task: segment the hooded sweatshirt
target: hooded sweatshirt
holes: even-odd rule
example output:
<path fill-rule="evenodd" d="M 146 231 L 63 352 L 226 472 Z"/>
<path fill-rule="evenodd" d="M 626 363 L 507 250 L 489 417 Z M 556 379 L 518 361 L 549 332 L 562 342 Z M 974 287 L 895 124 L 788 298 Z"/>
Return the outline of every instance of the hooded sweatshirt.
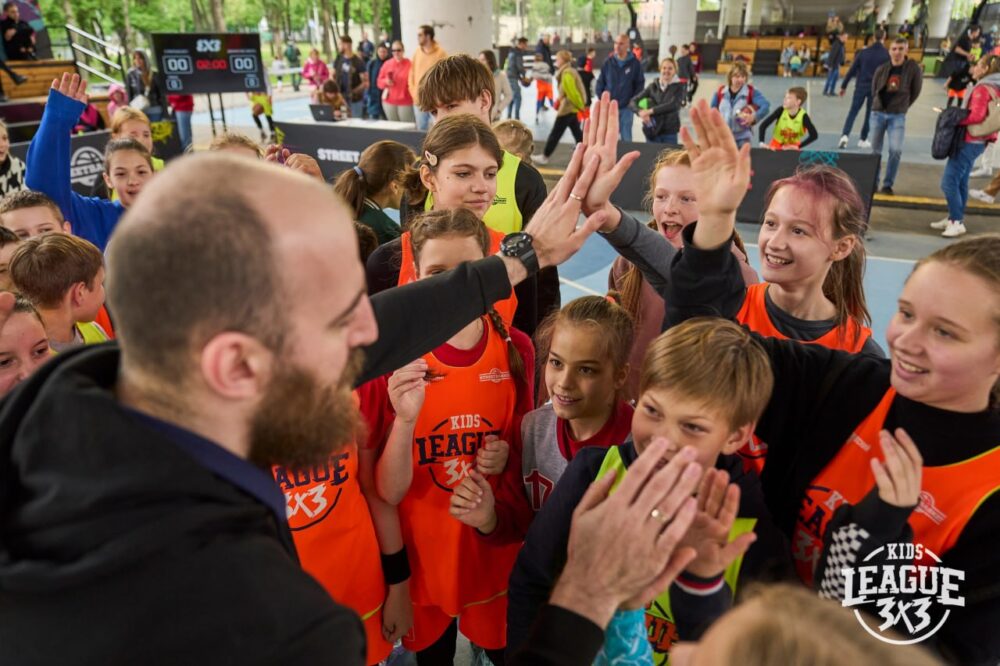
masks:
<path fill-rule="evenodd" d="M 355 614 L 333 602 L 320 585 L 300 569 L 284 516 L 284 499 L 266 473 L 198 435 L 124 407 L 114 396 L 120 354 L 113 344 L 60 353 L 0 403 L 0 663 L 22 666 L 58 664 L 364 664 L 364 629 Z"/>

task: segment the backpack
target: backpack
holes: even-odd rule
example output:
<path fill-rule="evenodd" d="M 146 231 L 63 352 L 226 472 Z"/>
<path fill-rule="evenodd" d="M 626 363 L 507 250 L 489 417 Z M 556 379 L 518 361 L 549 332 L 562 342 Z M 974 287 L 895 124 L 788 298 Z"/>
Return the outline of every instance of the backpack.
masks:
<path fill-rule="evenodd" d="M 990 135 L 1000 130 L 1000 97 L 993 85 L 985 84 L 990 97 L 987 108 L 987 114 L 982 122 L 967 126 L 967 130 L 972 137 L 981 137 Z"/>
<path fill-rule="evenodd" d="M 958 124 L 968 116 L 969 110 L 964 108 L 954 107 L 948 107 L 941 112 L 937 120 L 933 138 L 931 151 L 933 159 L 946 159 L 956 154 L 961 148 L 965 138 L 965 128 Z"/>

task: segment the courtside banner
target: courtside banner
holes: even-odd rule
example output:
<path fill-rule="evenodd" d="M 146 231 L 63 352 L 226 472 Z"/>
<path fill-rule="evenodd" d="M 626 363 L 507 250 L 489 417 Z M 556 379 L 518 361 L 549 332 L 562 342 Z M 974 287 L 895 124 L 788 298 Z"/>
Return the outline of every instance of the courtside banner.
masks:
<path fill-rule="evenodd" d="M 164 89 L 167 94 L 189 94 L 266 91 L 266 85 L 260 43 L 260 35 L 256 33 L 152 33 L 152 43 Z"/>
<path fill-rule="evenodd" d="M 874 154 L 833 151 L 791 150 L 783 151 L 755 148 L 751 152 L 752 167 L 750 187 L 737 212 L 737 221 L 747 223 L 760 223 L 762 219 L 766 194 L 773 182 L 792 175 L 799 166 L 820 165 L 832 166 L 843 170 L 854 180 L 869 215 L 879 173 L 880 157 Z M 656 157 L 665 148 L 671 148 L 662 144 L 638 143 L 620 143 L 619 155 L 637 150 L 641 155 L 630 169 L 629 173 L 610 198 L 613 203 L 627 210 L 639 210 L 643 208 L 642 202 Z"/>
<path fill-rule="evenodd" d="M 87 197 L 92 194 L 92 189 L 104 170 L 104 153 L 105 147 L 110 138 L 110 131 L 100 131 L 74 135 L 71 139 L 70 158 L 70 176 L 73 190 Z M 151 124 L 155 156 L 167 160 L 182 153 L 178 134 L 174 121 L 159 121 Z M 10 145 L 10 153 L 25 161 L 30 142 L 19 142 Z"/>
<path fill-rule="evenodd" d="M 382 140 L 392 140 L 410 146 L 418 155 L 425 133 L 417 131 L 394 130 L 340 125 L 336 122 L 316 123 L 276 122 L 278 142 L 293 152 L 303 153 L 314 157 L 318 162 L 324 177 L 328 180 L 334 179 L 340 172 L 353 167 L 358 163 L 361 152 L 371 145 Z"/>

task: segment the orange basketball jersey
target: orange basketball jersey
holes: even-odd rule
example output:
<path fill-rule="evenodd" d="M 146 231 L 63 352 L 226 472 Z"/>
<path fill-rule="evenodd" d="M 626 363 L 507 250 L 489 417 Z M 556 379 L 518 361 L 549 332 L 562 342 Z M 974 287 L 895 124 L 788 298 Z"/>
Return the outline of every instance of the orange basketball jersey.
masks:
<path fill-rule="evenodd" d="M 767 312 L 765 295 L 768 287 L 767 282 L 748 285 L 745 300 L 736 318 L 738 322 L 745 325 L 752 331 L 764 336 L 780 339 L 790 339 L 777 329 Z M 845 327 L 836 327 L 817 339 L 806 341 L 797 341 L 803 344 L 815 344 L 854 353 L 860 352 L 866 342 L 872 335 L 871 329 L 861 325 L 851 317 Z M 754 470 L 759 474 L 763 471 L 768 446 L 753 434 L 751 440 L 738 451 L 746 471 Z"/>
<path fill-rule="evenodd" d="M 891 388 L 876 408 L 856 429 L 840 451 L 809 486 L 800 509 L 792 545 L 795 565 L 801 579 L 811 586 L 816 563 L 821 554 L 823 539 L 829 521 L 836 509 L 844 503 L 857 504 L 877 485 L 869 464 L 872 458 L 885 459 L 878 436 L 897 392 Z M 948 465 L 923 468 L 919 503 L 908 521 L 914 533 L 914 541 L 940 557 L 955 545 L 965 526 L 981 503 L 1000 488 L 1000 477 L 996 474 L 1000 466 L 1000 442 L 996 448 L 969 459 Z M 917 564 L 933 564 L 928 560 Z"/>

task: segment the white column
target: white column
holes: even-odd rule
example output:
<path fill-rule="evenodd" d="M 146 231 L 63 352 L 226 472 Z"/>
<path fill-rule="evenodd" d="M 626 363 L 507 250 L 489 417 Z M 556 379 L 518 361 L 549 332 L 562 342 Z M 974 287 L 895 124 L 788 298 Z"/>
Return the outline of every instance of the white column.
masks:
<path fill-rule="evenodd" d="M 913 0 L 896 0 L 896 4 L 892 13 L 890 22 L 897 25 L 901 25 L 905 20 L 909 18 L 913 7 Z"/>
<path fill-rule="evenodd" d="M 888 20 L 890 13 L 895 5 L 897 5 L 903 0 L 897 0 L 894 4 L 893 0 L 878 0 L 877 5 L 877 21 Z"/>
<path fill-rule="evenodd" d="M 717 34 L 721 40 L 727 26 L 739 26 L 742 18 L 743 0 L 722 0 L 720 7 L 720 16 Z"/>
<path fill-rule="evenodd" d="M 417 47 L 417 35 L 419 26 L 425 24 L 434 26 L 436 40 L 448 54 L 465 53 L 475 56 L 483 49 L 492 46 L 492 15 L 493 9 L 492 0 L 422 0 L 418 2 L 400 2 L 401 27 L 402 41 L 409 58 Z M 538 41 L 528 34 L 529 42 Z"/>
<path fill-rule="evenodd" d="M 761 23 L 762 0 L 747 0 L 745 13 L 744 26 L 759 26 Z"/>
<path fill-rule="evenodd" d="M 697 4 L 691 0 L 663 0 L 663 13 L 661 21 L 659 40 L 659 60 L 669 56 L 669 47 L 695 41 L 695 35 L 697 12 Z"/>
<path fill-rule="evenodd" d="M 928 37 L 931 39 L 940 39 L 945 37 L 949 26 L 951 12 L 953 5 L 953 0 L 930 0 L 928 7 Z"/>

